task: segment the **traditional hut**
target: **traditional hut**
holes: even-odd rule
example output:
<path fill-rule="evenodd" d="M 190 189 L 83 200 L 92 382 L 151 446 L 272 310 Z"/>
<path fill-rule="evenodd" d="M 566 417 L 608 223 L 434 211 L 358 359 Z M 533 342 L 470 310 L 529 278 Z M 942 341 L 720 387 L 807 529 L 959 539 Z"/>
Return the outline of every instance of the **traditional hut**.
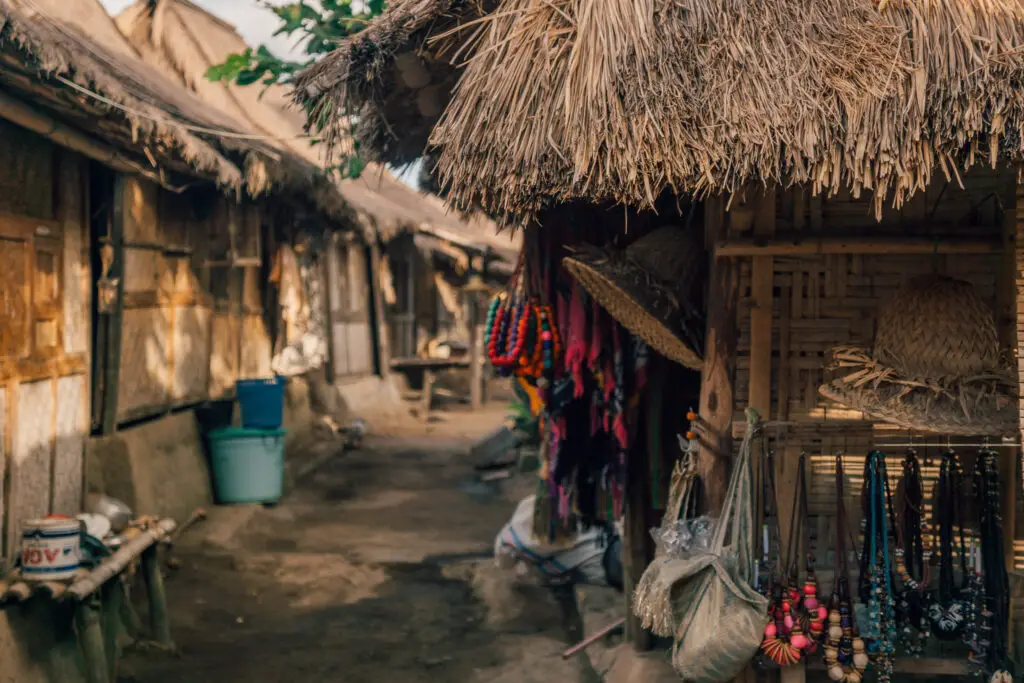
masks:
<path fill-rule="evenodd" d="M 991 674 L 1007 664 L 1016 627 L 1005 576 L 1017 596 L 1016 557 L 1020 411 L 1016 353 L 1021 320 L 1018 183 L 1024 110 L 1016 85 L 1024 66 L 1024 10 L 1016 3 L 939 2 L 709 3 L 403 0 L 303 76 L 296 91 L 323 123 L 326 111 L 358 113 L 358 138 L 382 160 L 400 161 L 427 151 L 437 163 L 438 182 L 456 209 L 482 208 L 504 225 L 526 227 L 526 238 L 551 254 L 567 241 L 592 243 L 606 252 L 582 251 L 600 277 L 576 280 L 593 295 L 601 280 L 618 298 L 618 312 L 594 295 L 623 325 L 637 308 L 636 286 L 659 295 L 669 291 L 652 259 L 641 262 L 627 252 L 658 224 L 674 224 L 706 253 L 705 295 L 664 296 L 676 309 L 643 308 L 676 338 L 686 338 L 678 319 L 688 303 L 704 312 L 704 337 L 678 358 L 701 371 L 692 434 L 712 512 L 723 498 L 733 435 L 745 434 L 744 408 L 757 409 L 773 450 L 781 520 L 799 507 L 801 470 L 807 480 L 806 546 L 819 568 L 842 565 L 847 531 L 837 527 L 836 463 L 879 449 L 888 452 L 893 481 L 912 450 L 940 452 L 959 443 L 962 457 L 986 473 L 998 461 L 1002 530 L 981 535 L 1004 548 L 986 561 L 990 598 L 998 602 L 994 647 L 970 657 Z M 922 675 L 966 672 L 969 656 L 924 638 L 924 656 L 895 659 L 896 671 Z M 627 491 L 634 565 L 646 563 L 647 501 Z M 923 486 L 929 501 L 936 471 L 925 468 Z M 635 645 L 650 643 L 635 621 L 630 627 Z M 666 414 L 678 432 L 689 428 L 679 412 Z M 858 529 L 855 497 L 846 496 L 855 535 Z M 803 677 L 804 666 L 789 666 L 783 677 Z M 850 478 L 844 492 L 858 492 L 863 482 Z M 326 126 L 337 136 L 340 118 Z"/>
<path fill-rule="evenodd" d="M 379 331 L 391 357 L 382 361 L 384 367 L 399 366 L 426 349 L 428 342 L 451 339 L 467 347 L 472 343 L 469 321 L 464 311 L 471 297 L 462 291 L 471 272 L 501 283 L 510 274 L 515 252 L 513 241 L 496 236 L 493 223 L 481 217 L 464 220 L 446 211 L 436 199 L 421 194 L 397 180 L 382 166 L 372 163 L 358 180 L 341 180 L 337 184 L 341 195 L 353 209 L 366 231 L 362 242 L 338 242 L 327 253 L 324 266 L 331 275 L 328 281 L 332 320 L 325 331 L 330 335 L 332 379 L 345 384 L 374 373 L 367 274 L 399 273 L 398 284 L 384 287 L 384 299 L 375 305 L 383 309 L 385 327 Z M 138 0 L 117 16 L 117 24 L 143 59 L 247 128 L 278 139 L 271 143 L 322 166 L 327 157 L 303 135 L 303 115 L 287 101 L 284 87 L 244 87 L 206 79 L 207 70 L 233 53 L 242 53 L 249 47 L 230 25 L 187 0 Z M 409 293 L 408 282 L 416 282 L 419 293 Z"/>
<path fill-rule="evenodd" d="M 2 507 L 4 600 L 12 599 L 7 572 L 18 562 L 24 521 L 52 514 L 74 515 L 82 511 L 86 491 L 106 493 L 126 501 L 137 512 L 185 519 L 196 507 L 211 503 L 211 487 L 197 421 L 216 399 L 231 399 L 236 378 L 270 373 L 273 324 L 279 317 L 269 280 L 268 235 L 295 216 L 352 230 L 359 226 L 354 212 L 318 167 L 294 153 L 273 147 L 145 64 L 96 1 L 3 0 L 0 9 L 0 148 L 0 241 L 2 321 L 0 448 L 4 454 Z M 26 610 L 10 609 L 0 614 L 0 641 L 5 652 L 0 677 L 32 683 L 81 680 L 85 670 L 97 677 L 96 660 L 83 669 L 66 607 L 41 602 Z"/>

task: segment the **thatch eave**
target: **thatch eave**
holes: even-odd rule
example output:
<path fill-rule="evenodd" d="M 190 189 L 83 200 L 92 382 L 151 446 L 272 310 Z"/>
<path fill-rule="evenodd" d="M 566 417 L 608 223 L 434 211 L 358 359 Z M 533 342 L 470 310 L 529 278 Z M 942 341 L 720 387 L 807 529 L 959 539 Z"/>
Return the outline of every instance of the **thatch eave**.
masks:
<path fill-rule="evenodd" d="M 843 190 L 872 197 L 878 214 L 886 206 L 896 207 L 938 175 L 956 182 L 963 170 L 975 165 L 1021 161 L 1024 128 L 1024 6 L 1017 0 L 814 0 L 782 0 L 754 4 L 740 0 L 613 0 L 599 4 L 583 0 L 502 0 L 497 8 L 465 31 L 462 74 L 428 140 L 441 183 L 452 205 L 461 210 L 481 208 L 504 224 L 524 224 L 547 206 L 577 200 L 621 203 L 649 209 L 665 190 L 697 197 L 738 192 L 751 184 L 802 184 L 818 195 Z M 358 105 L 387 121 L 388 96 L 374 93 L 399 54 L 412 46 L 452 41 L 451 24 L 436 20 L 445 0 L 435 0 L 417 23 L 394 34 L 406 42 L 389 46 L 376 26 L 357 36 L 300 81 L 300 96 L 313 97 L 321 116 Z M 368 63 L 356 46 L 377 40 L 384 48 Z"/>
<path fill-rule="evenodd" d="M 19 79 L 18 95 L 50 111 L 80 129 L 140 160 L 136 171 L 172 188 L 179 179 L 169 179 L 165 169 L 216 185 L 233 194 L 245 193 L 254 197 L 275 193 L 292 193 L 305 196 L 330 215 L 349 217 L 352 213 L 320 169 L 291 154 L 283 154 L 257 139 L 246 138 L 244 131 L 138 60 L 137 54 L 126 43 L 114 45 L 100 44 L 84 33 L 90 27 L 64 23 L 65 15 L 56 16 L 52 7 L 38 0 L 0 0 L 0 45 L 6 80 Z M 100 16 L 110 24 L 111 36 L 122 37 L 101 8 L 96 7 Z M 227 131 L 226 135 L 205 131 Z"/>

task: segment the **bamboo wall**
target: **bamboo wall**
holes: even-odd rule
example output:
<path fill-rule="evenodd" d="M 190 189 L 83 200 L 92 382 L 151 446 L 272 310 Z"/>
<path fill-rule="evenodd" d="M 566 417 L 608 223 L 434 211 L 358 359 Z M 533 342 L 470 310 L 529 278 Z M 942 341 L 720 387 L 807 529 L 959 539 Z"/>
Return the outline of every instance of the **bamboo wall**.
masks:
<path fill-rule="evenodd" d="M 177 406 L 233 395 L 236 379 L 270 375 L 271 343 L 263 312 L 260 238 L 262 214 L 256 205 L 239 205 L 215 194 L 188 193 L 178 196 L 140 178 L 125 179 L 123 255 L 124 263 L 124 299 L 117 413 L 119 423 L 167 412 Z"/>
<path fill-rule="evenodd" d="M 1015 173 L 981 170 L 964 178 L 964 190 L 955 182 L 938 181 L 900 210 L 889 210 L 877 222 L 868 198 L 855 199 L 848 194 L 826 199 L 809 197 L 803 188 L 759 194 L 755 192 L 745 201 L 736 200 L 725 218 L 728 233 L 726 243 L 742 252 L 757 240 L 805 243 L 842 236 L 875 253 L 783 254 L 737 257 L 740 299 L 737 313 L 734 436 L 742 434 L 745 406 L 756 405 L 769 425 L 766 431 L 778 456 L 781 515 L 787 520 L 800 452 L 808 454 L 812 551 L 828 587 L 836 538 L 834 456 L 843 453 L 852 533 L 859 533 L 861 473 L 865 454 L 879 443 L 908 441 L 908 433 L 873 421 L 821 398 L 816 389 L 826 381 L 827 354 L 834 345 L 855 343 L 871 347 L 878 303 L 913 276 L 935 272 L 970 281 L 991 304 L 1005 336 L 1012 339 L 1016 325 L 1017 295 L 1012 244 L 1017 231 Z M 919 240 L 967 240 L 990 243 L 991 253 L 923 254 Z M 929 499 L 943 448 L 919 448 Z M 1019 490 L 1017 449 L 1006 449 L 1002 473 L 1009 493 Z M 887 448 L 890 476 L 896 481 L 905 448 Z M 969 474 L 977 448 L 964 448 L 959 451 Z M 1024 567 L 1023 543 L 1016 541 L 1015 566 Z M 918 436 L 919 443 L 937 438 Z M 780 247 L 776 252 L 796 250 Z"/>
<path fill-rule="evenodd" d="M 88 249 L 87 163 L 81 158 L 8 124 L 0 123 L 0 135 L 6 143 L 0 151 L 0 372 L 0 527 L 5 528 L 4 564 L 12 564 L 24 519 L 51 513 L 74 514 L 80 510 L 83 490 L 83 454 L 88 425 L 90 275 Z"/>

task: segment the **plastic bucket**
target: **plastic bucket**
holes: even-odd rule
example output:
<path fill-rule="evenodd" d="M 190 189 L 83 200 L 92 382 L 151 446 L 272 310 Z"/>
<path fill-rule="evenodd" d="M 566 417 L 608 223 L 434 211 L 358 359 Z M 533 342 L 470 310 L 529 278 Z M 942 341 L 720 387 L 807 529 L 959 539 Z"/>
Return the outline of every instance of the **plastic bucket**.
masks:
<path fill-rule="evenodd" d="M 278 501 L 282 496 L 284 473 L 284 451 L 286 430 L 280 429 L 265 430 L 232 427 L 213 431 L 209 435 L 211 450 L 211 464 L 217 500 L 222 503 L 266 503 Z"/>
<path fill-rule="evenodd" d="M 243 427 L 257 429 L 276 429 L 282 426 L 283 418 L 284 380 L 280 376 L 270 379 L 244 379 L 236 381 L 236 394 L 241 407 Z"/>

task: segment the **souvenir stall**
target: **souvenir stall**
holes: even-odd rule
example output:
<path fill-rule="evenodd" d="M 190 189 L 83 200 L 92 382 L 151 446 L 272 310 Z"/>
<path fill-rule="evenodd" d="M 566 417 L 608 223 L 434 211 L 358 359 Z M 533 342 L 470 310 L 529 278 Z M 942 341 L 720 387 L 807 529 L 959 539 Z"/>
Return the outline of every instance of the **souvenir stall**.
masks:
<path fill-rule="evenodd" d="M 627 507 L 636 510 L 633 549 L 638 575 L 651 558 L 648 523 L 664 505 L 679 432 L 685 431 L 687 410 L 696 404 L 698 396 L 703 297 L 701 274 L 706 257 L 697 240 L 699 229 L 681 224 L 651 226 L 652 214 L 634 214 L 631 234 L 625 234 L 615 219 L 582 232 L 568 213 L 560 229 L 526 231 L 520 261 L 506 291 L 493 298 L 484 324 L 488 358 L 500 374 L 518 376 L 535 390 L 543 435 L 534 532 L 552 542 L 572 538 L 581 526 L 619 523 Z"/>
<path fill-rule="evenodd" d="M 1016 559 L 1021 419 L 1018 364 L 1024 232 L 1017 219 L 1024 106 L 1017 95 L 1024 66 L 1024 16 L 1016 3 L 827 2 L 811 3 L 544 2 L 502 0 L 496 3 L 400 2 L 299 81 L 313 112 L 360 110 L 362 138 L 382 140 L 398 125 L 404 148 L 429 141 L 440 183 L 455 209 L 483 209 L 507 227 L 523 227 L 544 268 L 522 268 L 524 284 L 494 304 L 491 357 L 508 370 L 532 374 L 543 388 L 548 442 L 537 532 L 555 536 L 566 525 L 624 515 L 633 579 L 630 638 L 637 650 L 650 646 L 649 631 L 672 639 L 672 664 L 685 680 L 711 683 L 768 674 L 790 681 L 819 677 L 845 683 L 902 676 L 965 676 L 1007 682 L 1019 649 Z M 701 371 L 690 403 L 658 401 L 650 359 L 665 357 Z M 667 223 L 694 261 L 674 254 L 665 278 L 630 249 Z M 658 409 L 671 436 L 654 448 L 643 422 Z M 428 67 L 415 84 L 392 66 L 412 53 Z M 624 351 L 623 330 L 646 342 L 648 353 Z M 414 106 L 428 92 L 442 104 L 430 115 Z M 699 294 L 676 293 L 695 272 Z M 655 343 L 651 318 L 668 331 Z M 594 319 L 617 322 L 592 334 Z M 665 518 L 649 516 L 656 496 Z"/>

